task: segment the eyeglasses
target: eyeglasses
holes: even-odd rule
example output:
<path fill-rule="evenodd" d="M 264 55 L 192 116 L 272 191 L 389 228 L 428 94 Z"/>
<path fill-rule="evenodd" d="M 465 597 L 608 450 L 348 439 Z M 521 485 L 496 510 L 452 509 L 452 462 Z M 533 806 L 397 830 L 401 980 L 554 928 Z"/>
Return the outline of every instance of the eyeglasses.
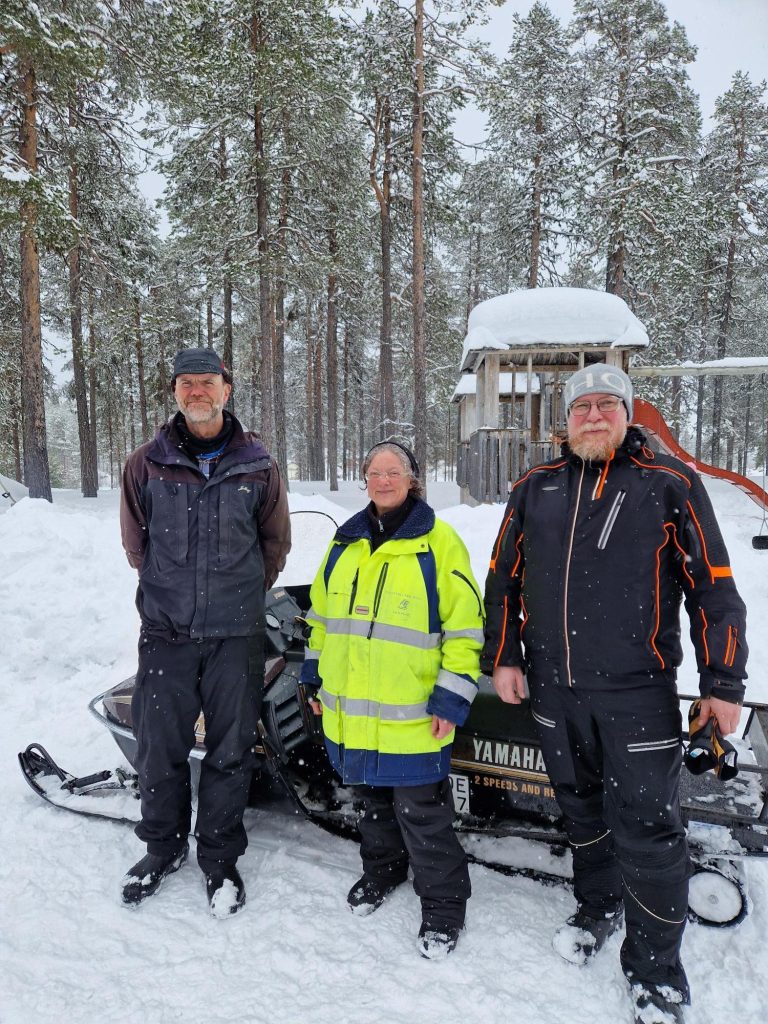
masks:
<path fill-rule="evenodd" d="M 397 482 L 408 474 L 398 470 L 394 470 L 390 471 L 371 471 L 367 473 L 367 480 L 378 481 L 384 479 L 395 482 Z"/>
<path fill-rule="evenodd" d="M 598 400 L 594 403 L 586 400 L 580 400 L 572 403 L 569 409 L 569 414 L 579 417 L 583 417 L 588 416 L 594 405 L 602 413 L 615 413 L 623 401 L 617 397 L 606 397 Z"/>

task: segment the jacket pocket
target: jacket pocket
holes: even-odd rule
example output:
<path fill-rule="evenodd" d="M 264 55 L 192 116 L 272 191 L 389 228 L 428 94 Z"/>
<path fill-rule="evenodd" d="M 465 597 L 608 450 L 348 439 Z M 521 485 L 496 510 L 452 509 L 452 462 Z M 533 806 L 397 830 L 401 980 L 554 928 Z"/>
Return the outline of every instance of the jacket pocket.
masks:
<path fill-rule="evenodd" d="M 152 501 L 148 527 L 150 540 L 156 564 L 161 571 L 170 564 L 184 565 L 187 560 L 189 545 L 189 503 L 197 498 L 190 495 L 190 484 L 164 481 L 153 481 L 151 488 Z"/>
<path fill-rule="evenodd" d="M 620 490 L 616 495 L 607 515 L 605 522 L 597 543 L 598 550 L 604 550 L 606 547 L 623 502 L 626 496 L 626 491 Z"/>
<path fill-rule="evenodd" d="M 238 561 L 244 557 L 258 540 L 258 535 L 255 517 L 258 496 L 260 492 L 259 485 L 240 476 L 234 476 L 221 482 L 219 486 L 218 503 L 218 557 L 220 562 Z"/>

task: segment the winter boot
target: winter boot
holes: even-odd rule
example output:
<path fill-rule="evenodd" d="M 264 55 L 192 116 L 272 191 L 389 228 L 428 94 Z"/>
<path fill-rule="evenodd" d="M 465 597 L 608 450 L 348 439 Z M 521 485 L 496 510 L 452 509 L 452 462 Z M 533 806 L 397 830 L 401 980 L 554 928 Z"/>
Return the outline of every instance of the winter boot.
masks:
<path fill-rule="evenodd" d="M 684 1024 L 683 1006 L 686 1000 L 683 994 L 678 990 L 669 986 L 658 986 L 636 982 L 631 985 L 631 997 L 633 1005 L 635 1024 Z"/>
<path fill-rule="evenodd" d="M 455 950 L 461 929 L 459 927 L 444 925 L 432 925 L 422 922 L 417 941 L 417 947 L 421 956 L 427 959 L 441 959 L 446 957 Z"/>
<path fill-rule="evenodd" d="M 402 883 L 398 882 L 391 882 L 373 878 L 363 875 L 350 890 L 347 896 L 347 902 L 350 909 L 356 916 L 367 916 L 379 908 L 386 898 Z"/>
<path fill-rule="evenodd" d="M 121 892 L 123 905 L 136 906 L 157 891 L 166 876 L 178 870 L 183 864 L 187 857 L 189 848 L 186 842 L 182 850 L 170 856 L 163 856 L 147 854 L 131 868 L 121 881 Z"/>
<path fill-rule="evenodd" d="M 211 915 L 218 919 L 225 919 L 239 911 L 245 903 L 246 899 L 244 883 L 235 865 L 231 864 L 223 865 L 205 873 L 206 891 Z"/>
<path fill-rule="evenodd" d="M 619 928 L 623 921 L 623 908 L 619 908 L 615 913 L 599 918 L 591 917 L 582 909 L 577 910 L 555 934 L 552 941 L 553 949 L 566 961 L 581 966 L 598 953 L 609 936 Z"/>

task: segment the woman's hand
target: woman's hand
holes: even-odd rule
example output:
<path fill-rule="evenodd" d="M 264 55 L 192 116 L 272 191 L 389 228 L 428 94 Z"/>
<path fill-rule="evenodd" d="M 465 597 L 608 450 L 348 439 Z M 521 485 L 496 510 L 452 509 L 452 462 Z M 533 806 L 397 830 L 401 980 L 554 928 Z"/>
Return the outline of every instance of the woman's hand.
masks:
<path fill-rule="evenodd" d="M 432 715 L 432 724 L 431 728 L 432 736 L 438 739 L 441 739 L 448 735 L 455 727 L 455 723 L 443 718 L 441 718 L 436 715 Z"/>

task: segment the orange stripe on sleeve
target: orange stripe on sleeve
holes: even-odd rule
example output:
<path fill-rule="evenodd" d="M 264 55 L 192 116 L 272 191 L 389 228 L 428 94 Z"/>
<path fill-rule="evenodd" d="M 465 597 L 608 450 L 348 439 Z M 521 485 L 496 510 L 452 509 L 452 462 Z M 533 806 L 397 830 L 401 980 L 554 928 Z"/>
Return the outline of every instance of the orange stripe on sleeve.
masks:
<path fill-rule="evenodd" d="M 685 563 L 688 556 L 687 554 L 678 541 L 677 536 L 676 528 L 672 523 L 672 534 L 673 540 L 677 549 L 680 553 L 682 558 L 682 569 L 692 588 L 695 588 L 695 581 L 689 572 Z"/>
<path fill-rule="evenodd" d="M 732 570 L 730 566 L 710 566 L 710 572 L 713 578 L 713 579 L 720 578 L 732 578 L 733 574 Z"/>
<path fill-rule="evenodd" d="M 502 628 L 502 633 L 499 646 L 496 657 L 494 661 L 494 668 L 497 667 L 503 650 L 505 640 L 508 611 L 508 599 L 505 595 L 503 606 L 504 610 Z"/>
<path fill-rule="evenodd" d="M 509 523 L 514 514 L 514 509 L 511 509 L 506 518 L 499 533 L 497 540 L 496 547 L 491 558 L 489 567 L 491 571 L 495 572 L 497 559 L 502 542 Z"/>
<path fill-rule="evenodd" d="M 706 636 L 708 626 L 708 622 L 704 610 L 700 608 L 700 612 L 703 620 L 702 641 L 704 646 L 705 660 L 705 664 L 709 666 L 709 654 Z"/>

